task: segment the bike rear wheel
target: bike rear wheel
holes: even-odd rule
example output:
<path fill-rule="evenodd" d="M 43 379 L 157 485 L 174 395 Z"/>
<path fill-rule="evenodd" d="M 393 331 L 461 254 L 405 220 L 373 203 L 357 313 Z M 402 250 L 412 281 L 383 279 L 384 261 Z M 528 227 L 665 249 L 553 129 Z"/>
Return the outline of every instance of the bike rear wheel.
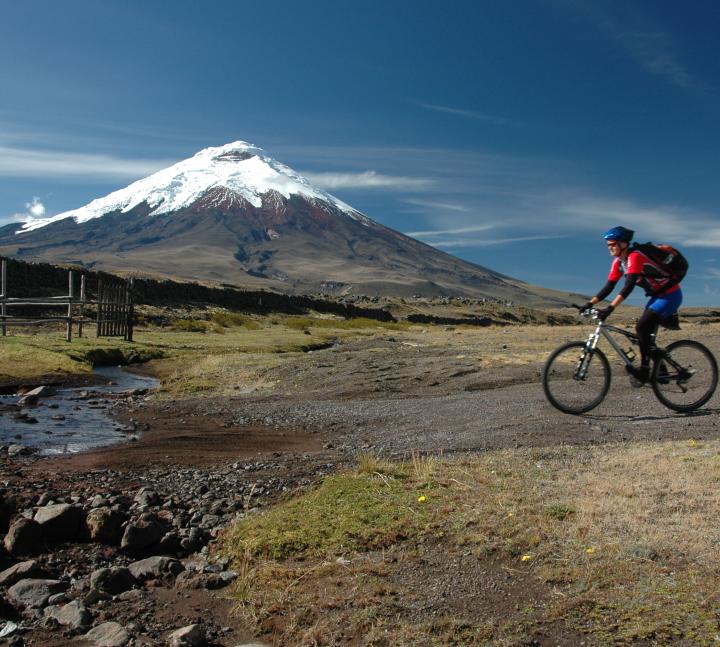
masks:
<path fill-rule="evenodd" d="M 578 341 L 568 343 L 555 350 L 548 359 L 544 367 L 542 381 L 545 394 L 549 402 L 563 413 L 580 414 L 589 411 L 599 405 L 606 396 L 610 386 L 611 375 L 609 363 L 604 353 L 598 349 L 588 350 L 585 342 Z"/>
<path fill-rule="evenodd" d="M 718 367 L 715 358 L 709 349 L 698 342 L 687 340 L 672 342 L 665 350 L 666 355 L 657 360 L 653 369 L 652 384 L 653 391 L 660 402 L 667 407 L 678 412 L 687 412 L 695 410 L 707 403 L 715 391 L 718 383 Z"/>

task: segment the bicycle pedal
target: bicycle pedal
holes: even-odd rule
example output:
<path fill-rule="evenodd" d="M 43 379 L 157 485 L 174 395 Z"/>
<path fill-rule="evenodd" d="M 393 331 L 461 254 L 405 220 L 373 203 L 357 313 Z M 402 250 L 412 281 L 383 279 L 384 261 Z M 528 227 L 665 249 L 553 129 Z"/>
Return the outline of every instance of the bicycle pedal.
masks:
<path fill-rule="evenodd" d="M 631 375 L 630 374 L 629 379 L 630 385 L 634 388 L 640 388 L 645 387 L 647 383 L 640 380 Z"/>

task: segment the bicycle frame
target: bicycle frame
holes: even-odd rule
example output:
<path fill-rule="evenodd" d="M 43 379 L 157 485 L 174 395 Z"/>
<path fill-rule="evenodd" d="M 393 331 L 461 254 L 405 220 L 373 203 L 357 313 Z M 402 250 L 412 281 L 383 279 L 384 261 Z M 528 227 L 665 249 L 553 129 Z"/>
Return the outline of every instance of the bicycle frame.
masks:
<path fill-rule="evenodd" d="M 598 321 L 597 327 L 588 337 L 586 344 L 586 350 L 589 351 L 596 349 L 601 337 L 605 338 L 627 367 L 633 367 L 633 358 L 628 355 L 617 341 L 610 333 L 611 332 L 624 336 L 634 345 L 638 345 L 638 339 L 637 335 L 627 330 L 607 324 L 603 321 Z M 590 353 L 585 353 L 582 359 L 581 364 L 578 368 L 578 379 L 584 379 L 586 374 L 588 364 L 591 356 Z M 655 347 L 655 334 L 652 335 L 653 347 Z M 593 312 L 588 316 L 593 316 L 597 313 Z"/>

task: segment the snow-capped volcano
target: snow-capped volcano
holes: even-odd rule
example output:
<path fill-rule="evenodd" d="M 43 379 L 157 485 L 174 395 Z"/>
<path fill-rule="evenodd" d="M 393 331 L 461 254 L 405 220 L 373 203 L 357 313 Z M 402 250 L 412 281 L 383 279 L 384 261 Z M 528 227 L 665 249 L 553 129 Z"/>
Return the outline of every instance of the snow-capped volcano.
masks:
<path fill-rule="evenodd" d="M 362 221 L 368 220 L 356 210 L 329 194 L 315 187 L 289 167 L 266 156 L 262 149 L 243 141 L 236 141 L 223 146 L 206 148 L 192 157 L 135 182 L 125 188 L 93 201 L 83 207 L 48 218 L 28 220 L 18 233 L 34 230 L 71 216 L 79 224 L 112 212 L 126 213 L 144 202 L 150 207 L 149 216 L 179 211 L 190 206 L 209 192 L 213 191 L 215 200 L 226 203 L 242 199 L 256 207 L 262 207 L 263 196 L 275 191 L 285 198 L 295 195 L 332 204 L 352 218 Z"/>
<path fill-rule="evenodd" d="M 327 193 L 315 187 L 295 171 L 265 155 L 261 149 L 241 141 L 206 150 L 73 211 L 0 228 L 0 255 L 57 263 L 80 264 L 98 269 L 276 290 L 289 293 L 319 293 L 387 295 L 458 295 L 506 299 L 531 304 L 563 304 L 566 296 L 538 288 L 452 256 L 380 224 Z"/>

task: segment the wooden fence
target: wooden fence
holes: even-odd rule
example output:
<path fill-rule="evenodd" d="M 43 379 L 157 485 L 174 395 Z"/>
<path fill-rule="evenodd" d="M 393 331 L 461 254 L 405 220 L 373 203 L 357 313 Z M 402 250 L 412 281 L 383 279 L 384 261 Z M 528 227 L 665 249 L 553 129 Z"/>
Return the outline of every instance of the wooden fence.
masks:
<path fill-rule="evenodd" d="M 99 282 L 97 301 L 87 301 L 85 275 L 80 274 L 79 295 L 75 291 L 75 271 L 68 270 L 68 295 L 48 297 L 27 297 L 13 298 L 8 296 L 7 263 L 3 258 L 0 262 L 0 332 L 5 338 L 8 326 L 35 326 L 50 323 L 65 323 L 66 340 L 71 342 L 73 334 L 73 326 L 76 326 L 78 336 L 82 338 L 84 324 L 92 322 L 86 315 L 86 307 L 94 303 L 97 307 L 97 336 L 121 336 L 128 341 L 132 341 L 134 308 L 132 294 L 132 279 L 125 281 Z M 19 307 L 25 312 L 32 307 L 47 308 L 60 308 L 62 313 L 57 316 L 13 316 L 8 313 L 8 308 Z"/>
<path fill-rule="evenodd" d="M 133 278 L 126 281 L 98 281 L 97 318 L 97 337 L 121 336 L 127 341 L 132 341 L 133 335 L 134 306 L 132 296 Z"/>

